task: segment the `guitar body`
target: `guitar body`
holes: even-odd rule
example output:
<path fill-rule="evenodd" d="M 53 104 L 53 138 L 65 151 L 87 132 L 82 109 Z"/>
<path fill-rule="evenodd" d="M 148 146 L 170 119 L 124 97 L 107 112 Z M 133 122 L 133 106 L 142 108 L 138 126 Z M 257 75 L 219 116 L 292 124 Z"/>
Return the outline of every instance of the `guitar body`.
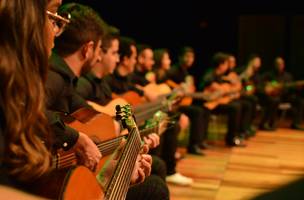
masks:
<path fill-rule="evenodd" d="M 62 189 L 61 195 L 60 199 L 67 200 L 103 200 L 104 198 L 104 192 L 102 188 L 98 182 L 97 183 L 96 177 L 90 170 L 85 167 L 81 166 L 80 166 L 73 169 L 69 172 L 69 176 L 67 180 L 66 180 L 63 188 Z"/>
<path fill-rule="evenodd" d="M 77 167 L 73 167 L 65 169 L 59 170 L 54 170 L 44 177 L 34 181 L 34 182 L 25 186 L 25 189 L 30 192 L 45 198 L 52 199 L 72 200 L 95 199 L 103 199 L 104 193 L 102 188 L 97 181 L 95 176 L 90 170 L 82 166 Z"/>
<path fill-rule="evenodd" d="M 117 136 L 115 131 L 115 127 L 113 122 L 113 118 L 108 115 L 103 113 L 99 113 L 92 109 L 82 108 L 70 115 L 77 119 L 67 124 L 78 131 L 85 133 L 87 135 L 97 144 L 103 141 L 110 139 L 116 138 Z M 100 170 L 104 165 L 107 160 L 111 157 L 111 153 L 110 155 L 103 156 L 101 160 L 99 161 L 96 172 L 100 171 Z"/>
<path fill-rule="evenodd" d="M 77 130 L 86 134 L 97 143 L 101 141 L 102 141 L 116 137 L 114 124 L 113 121 L 112 117 L 106 114 L 102 113 L 100 113 L 92 109 L 84 108 L 82 108 L 71 114 L 76 120 L 73 121 L 68 123 L 68 125 Z"/>
<path fill-rule="evenodd" d="M 267 82 L 264 89 L 265 93 L 270 96 L 278 96 L 282 94 L 284 90 L 284 89 L 293 88 L 301 88 L 304 84 L 304 80 L 301 80 L 292 82 L 288 82 L 284 83 L 273 80 L 274 81 Z"/>
<path fill-rule="evenodd" d="M 188 94 L 194 93 L 195 91 L 194 83 L 193 80 L 188 82 L 192 82 L 188 84 L 189 85 L 185 84 L 181 84 L 185 87 L 184 88 L 178 84 L 171 80 L 167 80 L 166 83 L 167 86 L 171 86 L 170 87 L 175 89 L 179 88 L 184 91 L 182 92 L 185 93 L 190 93 Z M 190 94 L 187 97 L 187 95 L 181 99 L 179 103 L 180 106 L 188 106 L 192 104 L 193 100 L 193 99 Z"/>
<path fill-rule="evenodd" d="M 171 93 L 171 88 L 166 84 L 157 84 L 151 83 L 143 87 L 143 90 L 145 94 L 145 97 L 150 101 L 154 101 L 160 97 L 168 94 Z"/>
<path fill-rule="evenodd" d="M 190 106 L 192 104 L 193 100 L 191 97 L 185 97 L 180 101 L 180 105 L 183 106 Z"/>
<path fill-rule="evenodd" d="M 124 99 L 122 98 L 118 98 L 114 99 L 107 104 L 108 105 L 102 106 L 94 102 L 88 101 L 89 106 L 90 105 L 96 110 L 102 113 L 104 113 L 112 117 L 114 117 L 116 113 L 115 114 L 115 109 L 116 105 L 120 105 L 123 106 L 129 103 Z"/>
<path fill-rule="evenodd" d="M 206 107 L 210 110 L 211 110 L 215 109 L 218 105 L 222 105 L 227 104 L 233 100 L 232 96 L 230 94 L 229 96 L 230 85 L 226 83 L 222 83 L 224 84 L 217 84 L 217 86 L 216 90 L 214 90 L 210 88 L 206 88 L 205 93 L 208 94 L 212 95 L 212 93 L 217 93 L 221 94 L 219 97 L 213 100 L 205 102 L 204 105 Z"/>
<path fill-rule="evenodd" d="M 62 161 L 58 160 L 58 163 L 55 163 L 58 165 L 54 165 L 53 168 L 59 170 L 65 170 L 71 167 L 72 166 L 76 166 L 77 164 L 77 160 L 76 155 L 75 155 L 73 150 L 66 151 L 60 150 L 57 153 L 57 157 L 58 159 L 62 159 Z M 109 153 L 105 155 L 103 153 L 102 157 L 97 166 L 96 169 L 95 175 L 97 175 L 99 171 L 103 168 L 104 165 L 109 159 L 112 155 L 113 154 L 109 152 Z M 63 160 L 66 159 L 66 161 Z"/>
<path fill-rule="evenodd" d="M 246 96 L 254 95 L 256 92 L 256 88 L 254 84 L 255 83 L 248 81 L 250 82 L 247 82 L 243 84 L 243 89 L 244 87 L 242 94 Z"/>
<path fill-rule="evenodd" d="M 137 93 L 133 91 L 129 91 L 121 95 L 113 94 L 112 93 L 113 98 L 117 99 L 118 98 L 124 99 L 125 101 L 126 102 L 132 105 L 133 106 L 141 104 L 145 102 L 143 98 Z M 125 105 L 124 103 L 123 105 Z"/>

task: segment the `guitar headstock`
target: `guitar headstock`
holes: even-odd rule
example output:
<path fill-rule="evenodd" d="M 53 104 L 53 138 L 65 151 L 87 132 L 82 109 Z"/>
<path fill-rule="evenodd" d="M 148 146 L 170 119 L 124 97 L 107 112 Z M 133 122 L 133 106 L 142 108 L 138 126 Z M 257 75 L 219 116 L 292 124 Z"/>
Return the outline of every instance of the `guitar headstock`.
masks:
<path fill-rule="evenodd" d="M 129 130 L 136 127 L 136 123 L 133 117 L 132 109 L 130 104 L 128 104 L 123 106 L 119 105 L 116 105 L 116 120 L 121 121 L 121 123 L 124 129 L 128 129 Z"/>
<path fill-rule="evenodd" d="M 178 107 L 178 105 L 185 95 L 183 94 L 185 94 L 182 90 L 178 89 L 175 90 L 168 96 L 167 97 L 163 102 L 163 104 L 168 111 L 172 111 L 173 110 L 177 107 Z"/>
<path fill-rule="evenodd" d="M 167 129 L 168 121 L 169 123 L 168 114 L 161 111 L 159 111 L 155 113 L 151 119 L 146 120 L 144 127 L 144 129 L 156 128 L 156 130 L 155 130 L 158 135 L 160 135 Z"/>

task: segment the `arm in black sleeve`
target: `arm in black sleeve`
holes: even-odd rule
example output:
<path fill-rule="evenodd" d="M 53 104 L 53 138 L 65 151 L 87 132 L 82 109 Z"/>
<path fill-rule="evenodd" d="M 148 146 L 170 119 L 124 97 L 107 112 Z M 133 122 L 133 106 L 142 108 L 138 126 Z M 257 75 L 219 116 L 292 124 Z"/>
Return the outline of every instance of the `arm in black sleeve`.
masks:
<path fill-rule="evenodd" d="M 64 88 L 64 81 L 60 75 L 52 71 L 48 71 L 48 78 L 45 86 L 46 90 L 46 108 L 47 108 L 45 112 L 47 119 L 48 117 L 49 124 L 51 129 L 54 142 L 54 146 L 57 148 L 62 148 L 65 150 L 67 150 L 73 146 L 77 142 L 79 135 L 77 131 L 68 127 L 64 123 L 60 118 L 59 114 L 51 110 L 52 107 L 55 106 L 56 102 L 61 95 L 62 91 L 62 88 Z"/>
<path fill-rule="evenodd" d="M 46 107 L 49 108 L 53 107 L 56 103 L 57 100 L 60 95 L 61 97 L 62 90 L 63 89 L 65 84 L 64 81 L 60 75 L 50 70 L 48 71 L 47 80 L 45 85 L 46 95 Z"/>
<path fill-rule="evenodd" d="M 128 90 L 130 90 L 136 92 L 138 95 L 143 96 L 144 96 L 144 91 L 139 89 L 139 88 L 136 87 L 132 84 L 130 84 Z"/>
<path fill-rule="evenodd" d="M 78 109 L 86 107 L 88 108 L 92 107 L 86 102 L 86 100 L 79 95 L 76 91 L 76 89 L 72 91 L 71 90 L 70 103 L 70 109 L 71 113 L 72 113 L 78 110 Z"/>
<path fill-rule="evenodd" d="M 50 110 L 46 110 L 46 115 L 48 119 L 51 130 L 52 133 L 54 138 L 53 139 L 54 147 L 57 148 L 62 148 L 65 150 L 67 150 L 74 146 L 78 140 L 79 134 L 77 131 L 70 127 L 64 124 L 64 123 L 61 119 L 58 113 L 55 112 Z"/>
<path fill-rule="evenodd" d="M 203 77 L 200 82 L 199 86 L 199 90 L 201 90 L 201 91 L 205 89 L 205 88 L 209 86 L 215 81 L 214 78 L 213 74 L 214 73 L 210 72 L 208 73 L 204 76 Z"/>
<path fill-rule="evenodd" d="M 79 95 L 84 99 L 86 99 L 86 100 L 91 98 L 92 96 L 93 90 L 92 86 L 88 80 L 82 77 L 81 76 L 77 82 L 77 85 L 76 90 Z"/>

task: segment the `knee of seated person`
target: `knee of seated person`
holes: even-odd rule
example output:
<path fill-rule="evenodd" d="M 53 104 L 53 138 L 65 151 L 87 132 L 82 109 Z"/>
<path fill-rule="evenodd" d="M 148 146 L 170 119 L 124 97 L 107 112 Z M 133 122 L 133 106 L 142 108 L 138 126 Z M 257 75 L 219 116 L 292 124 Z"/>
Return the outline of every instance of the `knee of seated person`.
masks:
<path fill-rule="evenodd" d="M 166 182 L 159 177 L 155 175 L 152 175 L 147 178 L 147 184 L 149 185 L 151 194 L 147 195 L 148 198 L 145 199 L 160 199 L 165 200 L 169 199 L 169 190 L 167 185 Z"/>
<path fill-rule="evenodd" d="M 145 181 L 142 183 L 134 186 L 130 188 L 127 195 L 126 200 L 139 200 L 143 199 L 148 200 L 169 200 L 169 190 L 166 184 L 166 182 L 159 177 L 155 175 L 151 175 L 148 177 L 146 177 Z"/>
<path fill-rule="evenodd" d="M 156 175 L 163 179 L 164 181 L 167 174 L 167 168 L 166 163 L 162 159 L 157 156 L 152 156 L 153 161 L 152 162 L 152 174 Z"/>

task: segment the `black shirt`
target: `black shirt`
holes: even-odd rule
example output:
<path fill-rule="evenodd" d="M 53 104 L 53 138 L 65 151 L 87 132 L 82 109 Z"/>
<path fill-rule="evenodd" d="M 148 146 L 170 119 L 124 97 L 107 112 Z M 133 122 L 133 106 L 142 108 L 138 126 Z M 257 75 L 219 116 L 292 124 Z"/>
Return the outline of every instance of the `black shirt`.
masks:
<path fill-rule="evenodd" d="M 116 69 L 112 75 L 110 75 L 106 76 L 105 79 L 108 84 L 111 88 L 112 92 L 118 94 L 123 94 L 129 91 L 133 91 L 137 93 L 141 96 L 145 95 L 143 94 L 145 93 L 141 90 L 135 87 L 135 86 L 131 81 L 131 77 L 129 76 L 121 76 L 117 70 Z"/>
<path fill-rule="evenodd" d="M 130 76 L 131 80 L 133 84 L 137 84 L 141 86 L 145 86 L 149 84 L 149 81 L 145 78 L 147 71 L 139 71 L 136 69 Z"/>
<path fill-rule="evenodd" d="M 154 71 L 156 78 L 156 83 L 158 84 L 165 83 L 168 79 L 169 81 L 168 73 L 167 71 L 160 69 L 156 69 L 158 70 L 154 70 Z"/>
<path fill-rule="evenodd" d="M 281 72 L 283 73 L 275 72 L 271 72 L 265 73 L 264 78 L 265 76 L 265 80 L 270 81 L 276 81 L 280 83 L 285 83 L 292 82 L 293 80 L 293 78 L 291 74 L 285 71 Z"/>
<path fill-rule="evenodd" d="M 4 185 L 11 186 L 15 187 L 18 186 L 18 185 L 15 180 L 11 177 L 9 175 L 7 171 L 6 170 L 5 164 L 3 164 L 3 160 L 5 152 L 5 141 L 4 126 L 4 122 L 3 113 L 0 107 L 0 185 Z"/>
<path fill-rule="evenodd" d="M 189 74 L 188 70 L 179 65 L 175 65 L 174 67 L 173 65 L 167 73 L 167 78 L 173 81 L 178 84 L 183 83 L 181 82 L 185 82 L 185 79 Z"/>
<path fill-rule="evenodd" d="M 267 78 L 266 79 L 264 78 L 268 76 L 264 74 L 259 71 L 259 70 L 254 72 L 252 76 L 250 77 L 248 77 L 248 75 L 246 73 L 247 68 L 245 67 L 241 67 L 243 68 L 239 68 L 238 72 L 239 72 L 241 80 L 243 84 L 243 86 L 245 86 L 249 84 L 253 84 L 255 86 L 256 90 L 256 94 L 260 95 L 263 94 L 264 94 L 265 83 Z"/>
<path fill-rule="evenodd" d="M 81 77 L 80 77 L 77 83 L 77 91 L 80 96 L 85 99 L 88 100 L 95 102 L 103 106 L 108 104 L 112 99 L 112 91 L 107 82 L 103 79 L 97 78 L 94 74 L 90 73 L 89 73 L 85 75 Z"/>
<path fill-rule="evenodd" d="M 211 85 L 211 84 L 215 82 L 218 83 L 222 83 L 227 82 L 222 79 L 222 75 L 217 75 L 214 70 L 209 70 L 203 77 L 200 82 L 199 86 L 199 90 L 203 90 L 207 87 Z"/>
<path fill-rule="evenodd" d="M 283 83 L 281 84 L 289 83 L 293 81 L 293 78 L 291 74 L 285 71 L 284 71 L 281 73 L 278 72 L 278 71 L 275 71 L 271 72 L 266 72 L 263 76 L 263 80 L 266 84 L 268 82 L 272 82 L 274 81 L 278 83 Z M 292 87 L 288 88 L 283 88 L 282 92 L 281 90 L 281 95 L 285 97 L 292 94 L 297 91 L 296 88 L 297 87 Z"/>
<path fill-rule="evenodd" d="M 82 107 L 89 107 L 85 100 L 76 93 L 75 89 L 77 82 L 77 78 L 62 58 L 57 55 L 53 53 L 50 59 L 50 71 L 49 69 L 46 85 L 46 115 L 48 119 L 55 137 L 55 146 L 64 148 L 66 150 L 72 147 L 77 141 L 79 135 L 77 131 L 65 125 L 58 114 L 59 113 L 71 114 L 78 109 Z"/>

